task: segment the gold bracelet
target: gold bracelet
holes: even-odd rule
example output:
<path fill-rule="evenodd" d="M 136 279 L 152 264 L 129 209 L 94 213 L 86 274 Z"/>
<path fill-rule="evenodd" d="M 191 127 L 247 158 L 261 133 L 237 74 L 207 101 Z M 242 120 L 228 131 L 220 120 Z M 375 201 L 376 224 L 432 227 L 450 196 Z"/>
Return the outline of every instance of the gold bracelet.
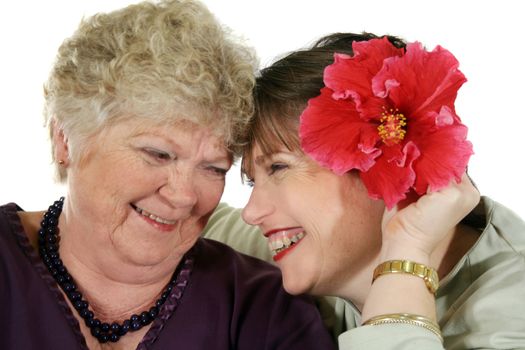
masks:
<path fill-rule="evenodd" d="M 363 323 L 362 325 L 372 325 L 393 324 L 409 324 L 419 326 L 424 328 L 430 331 L 436 335 L 443 344 L 443 338 L 439 326 L 427 317 L 412 314 L 400 313 L 395 313 L 393 314 L 388 314 L 376 316 L 371 318 Z"/>
<path fill-rule="evenodd" d="M 438 288 L 439 284 L 439 279 L 436 270 L 423 264 L 422 264 L 407 260 L 391 260 L 379 264 L 375 269 L 373 275 L 372 284 L 376 279 L 376 278 L 385 274 L 396 273 L 404 273 L 413 275 L 422 278 L 430 292 L 434 294 Z"/>

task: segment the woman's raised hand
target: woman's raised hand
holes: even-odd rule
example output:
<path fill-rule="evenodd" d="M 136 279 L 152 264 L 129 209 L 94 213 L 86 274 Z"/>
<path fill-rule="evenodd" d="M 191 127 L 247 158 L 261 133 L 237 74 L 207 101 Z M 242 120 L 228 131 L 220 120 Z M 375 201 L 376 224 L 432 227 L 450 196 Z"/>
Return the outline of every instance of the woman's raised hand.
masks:
<path fill-rule="evenodd" d="M 478 204 L 480 197 L 479 193 L 465 173 L 459 183 L 453 181 L 444 189 L 434 192 L 430 192 L 418 198 L 408 198 L 391 210 L 386 210 L 383 219 L 383 252 L 386 258 L 394 254 L 402 254 L 396 258 L 405 258 L 401 252 L 405 251 L 410 255 L 405 257 L 410 259 L 412 255 L 426 254 L 430 255 L 440 241 Z"/>

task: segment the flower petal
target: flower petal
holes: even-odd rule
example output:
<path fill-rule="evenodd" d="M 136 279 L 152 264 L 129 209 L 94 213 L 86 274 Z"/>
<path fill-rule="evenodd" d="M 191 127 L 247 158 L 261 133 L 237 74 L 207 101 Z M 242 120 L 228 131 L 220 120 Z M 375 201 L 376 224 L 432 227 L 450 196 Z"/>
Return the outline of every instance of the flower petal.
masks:
<path fill-rule="evenodd" d="M 371 198 L 382 199 L 389 210 L 401 200 L 406 198 L 406 194 L 412 186 L 416 177 L 412 164 L 420 155 L 418 148 L 414 143 L 408 142 L 402 149 L 400 145 L 382 148 L 383 153 L 380 157 L 376 158 L 376 164 L 367 172 L 360 172 L 361 178 L 366 187 Z"/>
<path fill-rule="evenodd" d="M 334 54 L 334 63 L 326 67 L 324 73 L 324 81 L 325 85 L 333 90 L 336 98 L 344 98 L 351 97 L 354 101 L 358 110 L 361 108 L 361 104 L 366 103 L 367 98 L 373 98 L 371 87 L 371 81 L 375 74 L 382 68 L 384 59 L 393 56 L 399 56 L 403 54 L 403 49 L 399 49 L 394 46 L 385 37 L 381 39 L 373 39 L 368 41 L 354 42 L 352 46 L 354 52 L 354 56 L 350 56 L 345 54 Z M 383 105 L 380 101 L 379 105 Z"/>
<path fill-rule="evenodd" d="M 436 126 L 441 127 L 451 125 L 455 123 L 455 122 L 459 122 L 459 118 L 456 115 L 450 108 L 446 106 L 442 106 L 439 112 L 429 112 L 428 115 L 429 117 L 434 118 Z"/>
<path fill-rule="evenodd" d="M 426 118 L 429 111 L 439 112 L 443 105 L 454 111 L 454 104 L 458 90 L 466 80 L 462 72 L 458 69 L 459 63 L 455 57 L 447 50 L 438 45 L 432 52 L 427 52 L 419 42 L 407 44 L 406 54 L 402 57 L 392 57 L 386 60 L 382 70 L 373 78 L 372 84 L 375 96 L 383 96 L 387 95 L 391 102 L 409 118 Z M 392 86 L 391 80 L 400 82 L 399 86 Z"/>
<path fill-rule="evenodd" d="M 421 152 L 421 155 L 414 164 L 414 169 L 416 174 L 416 178 L 414 186 L 415 191 L 419 194 L 425 194 L 428 190 L 432 191 L 436 191 L 446 187 L 453 178 L 459 182 L 466 169 L 469 159 L 473 152 L 472 143 L 466 140 L 467 131 L 467 127 L 462 124 L 457 123 L 455 124 L 438 128 L 434 131 L 420 137 L 416 142 Z"/>
<path fill-rule="evenodd" d="M 323 166 L 331 169 L 338 174 L 342 174 L 350 170 L 355 169 L 366 171 L 375 164 L 374 159 L 382 152 L 374 146 L 380 141 L 375 125 L 362 120 L 355 108 L 355 104 L 350 100 L 336 100 L 332 98 L 333 91 L 325 87 L 321 91 L 321 96 L 310 99 L 307 107 L 300 116 L 300 123 L 299 134 L 303 151 Z"/>

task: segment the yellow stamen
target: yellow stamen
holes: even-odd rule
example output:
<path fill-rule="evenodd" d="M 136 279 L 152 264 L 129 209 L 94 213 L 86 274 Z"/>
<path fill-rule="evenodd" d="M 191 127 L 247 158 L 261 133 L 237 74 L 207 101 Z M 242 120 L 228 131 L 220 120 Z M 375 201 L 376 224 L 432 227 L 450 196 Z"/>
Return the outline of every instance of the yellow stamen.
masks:
<path fill-rule="evenodd" d="M 404 138 L 406 133 L 406 117 L 396 109 L 389 109 L 388 111 L 385 109 L 380 120 L 381 124 L 377 128 L 379 135 L 384 143 L 387 145 L 397 144 L 401 142 Z"/>

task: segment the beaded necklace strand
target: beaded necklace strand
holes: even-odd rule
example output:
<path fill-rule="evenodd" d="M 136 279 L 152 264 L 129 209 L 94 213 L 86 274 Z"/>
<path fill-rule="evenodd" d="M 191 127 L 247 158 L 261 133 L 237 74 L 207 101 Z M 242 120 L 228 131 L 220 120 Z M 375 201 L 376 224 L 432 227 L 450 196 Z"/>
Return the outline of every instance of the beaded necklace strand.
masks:
<path fill-rule="evenodd" d="M 64 201 L 64 197 L 62 197 L 51 205 L 41 221 L 41 227 L 38 232 L 39 242 L 39 252 L 42 260 L 55 280 L 89 328 L 92 335 L 101 343 L 112 342 L 116 342 L 123 336 L 129 332 L 136 331 L 149 324 L 158 316 L 160 308 L 164 304 L 174 287 L 177 279 L 178 271 L 175 272 L 160 297 L 150 309 L 139 314 L 135 314 L 122 322 L 115 322 L 109 323 L 100 321 L 89 308 L 89 304 L 78 290 L 75 282 L 60 258 L 59 249 L 59 236 L 58 219 L 62 211 Z"/>

